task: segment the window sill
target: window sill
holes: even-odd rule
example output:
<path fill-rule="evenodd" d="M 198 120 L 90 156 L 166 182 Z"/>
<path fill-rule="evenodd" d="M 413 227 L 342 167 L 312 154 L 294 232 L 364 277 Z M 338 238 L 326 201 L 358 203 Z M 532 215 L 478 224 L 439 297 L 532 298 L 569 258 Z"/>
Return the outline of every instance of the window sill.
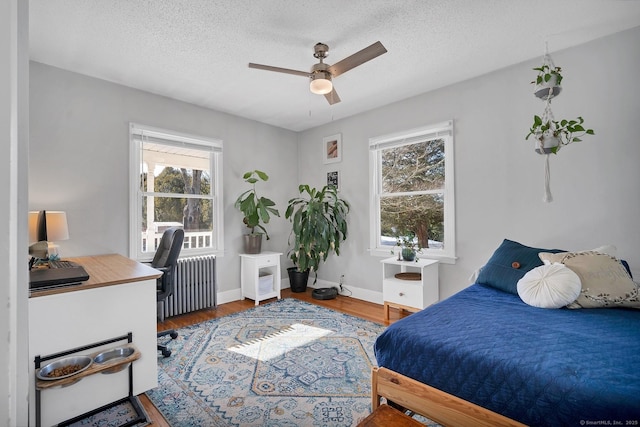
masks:
<path fill-rule="evenodd" d="M 423 251 L 423 253 L 418 254 L 418 258 L 427 259 L 437 260 L 441 263 L 446 264 L 455 264 L 457 260 L 457 257 L 442 253 L 434 252 Z M 371 256 L 387 258 L 394 256 L 390 249 L 381 249 L 375 248 L 369 250 Z"/>

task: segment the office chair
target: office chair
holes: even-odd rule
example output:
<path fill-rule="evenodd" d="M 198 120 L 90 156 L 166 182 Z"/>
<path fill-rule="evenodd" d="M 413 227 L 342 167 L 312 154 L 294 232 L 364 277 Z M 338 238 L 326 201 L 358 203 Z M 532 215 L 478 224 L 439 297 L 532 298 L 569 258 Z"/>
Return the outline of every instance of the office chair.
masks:
<path fill-rule="evenodd" d="M 150 265 L 154 268 L 163 272 L 163 275 L 157 279 L 157 302 L 160 322 L 164 322 L 164 306 L 163 302 L 174 292 L 176 279 L 176 270 L 177 262 L 184 240 L 184 231 L 179 228 L 172 227 L 165 230 L 163 234 L 154 257 Z M 156 334 L 159 337 L 170 335 L 173 340 L 179 335 L 172 329 Z M 171 352 L 166 345 L 157 344 L 157 349 L 162 352 L 164 357 L 170 356 Z"/>

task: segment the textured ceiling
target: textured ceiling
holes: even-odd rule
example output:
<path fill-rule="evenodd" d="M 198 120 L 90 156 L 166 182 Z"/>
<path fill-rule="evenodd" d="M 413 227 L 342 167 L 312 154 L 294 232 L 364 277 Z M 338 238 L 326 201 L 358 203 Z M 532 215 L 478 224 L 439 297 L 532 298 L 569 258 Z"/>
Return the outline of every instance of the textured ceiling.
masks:
<path fill-rule="evenodd" d="M 32 60 L 221 111 L 296 131 L 307 129 L 543 55 L 546 41 L 551 52 L 640 25 L 640 0 L 334 0 L 314 1 L 292 0 L 30 0 L 30 55 Z M 333 84 L 343 102 L 330 106 L 323 96 L 311 94 L 305 77 L 247 68 L 249 62 L 307 71 L 317 60 L 312 56 L 314 43 L 323 42 L 331 47 L 326 63 L 332 64 L 379 40 L 388 49 L 387 53 L 336 78 Z"/>

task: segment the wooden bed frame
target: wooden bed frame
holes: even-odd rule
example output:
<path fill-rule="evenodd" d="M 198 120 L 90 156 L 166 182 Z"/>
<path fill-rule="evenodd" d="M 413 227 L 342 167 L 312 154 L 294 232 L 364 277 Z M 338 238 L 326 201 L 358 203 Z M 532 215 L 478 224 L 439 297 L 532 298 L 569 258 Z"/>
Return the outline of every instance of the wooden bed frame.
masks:
<path fill-rule="evenodd" d="M 488 427 L 507 426 L 525 426 L 518 422 L 452 395 L 385 368 L 374 367 L 372 371 L 372 412 L 379 406 L 383 398 L 445 426 L 484 426 Z"/>

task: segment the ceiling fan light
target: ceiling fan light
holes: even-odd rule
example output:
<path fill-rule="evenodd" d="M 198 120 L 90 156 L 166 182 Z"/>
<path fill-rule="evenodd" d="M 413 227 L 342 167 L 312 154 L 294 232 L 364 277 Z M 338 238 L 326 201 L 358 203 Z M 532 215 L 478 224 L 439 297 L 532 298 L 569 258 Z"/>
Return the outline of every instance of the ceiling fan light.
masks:
<path fill-rule="evenodd" d="M 325 77 L 324 73 L 319 73 L 312 76 L 310 84 L 310 90 L 312 93 L 322 95 L 330 93 L 333 89 L 332 81 L 323 77 Z"/>

